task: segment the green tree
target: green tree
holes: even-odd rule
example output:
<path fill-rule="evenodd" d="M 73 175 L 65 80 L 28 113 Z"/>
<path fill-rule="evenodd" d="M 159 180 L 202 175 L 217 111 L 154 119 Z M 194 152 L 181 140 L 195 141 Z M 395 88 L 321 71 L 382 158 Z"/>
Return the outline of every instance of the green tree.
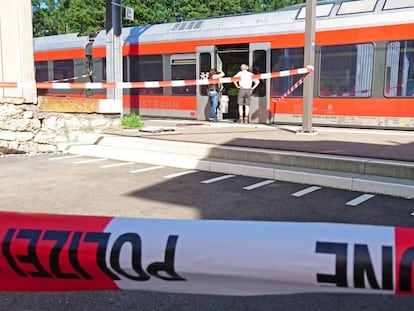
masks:
<path fill-rule="evenodd" d="M 132 26 L 200 19 L 233 14 L 269 11 L 275 10 L 289 5 L 306 2 L 306 0 L 143 0 L 139 1 L 135 0 L 123 0 L 121 5 L 132 7 L 135 12 L 135 21 L 123 20 L 123 26 Z M 106 0 L 32 0 L 33 20 L 33 26 L 34 36 L 41 36 L 57 34 L 72 33 L 89 34 L 105 28 L 106 6 Z"/>
<path fill-rule="evenodd" d="M 84 34 L 93 32 L 104 27 L 105 25 L 105 0 L 89 0 L 85 1 L 79 0 L 32 0 L 33 26 L 34 36 L 39 36 L 69 33 L 75 33 L 79 32 Z"/>
<path fill-rule="evenodd" d="M 66 9 L 68 5 L 68 1 L 46 0 L 32 0 L 33 27 L 34 35 L 37 36 L 55 34 L 64 33 L 62 25 L 64 24 L 64 17 L 60 14 Z"/>
<path fill-rule="evenodd" d="M 70 5 L 64 13 L 66 20 L 66 24 L 68 29 L 70 29 L 70 32 L 78 32 L 82 34 L 89 34 L 105 28 L 105 17 L 106 15 L 105 0 L 71 0 Z"/>

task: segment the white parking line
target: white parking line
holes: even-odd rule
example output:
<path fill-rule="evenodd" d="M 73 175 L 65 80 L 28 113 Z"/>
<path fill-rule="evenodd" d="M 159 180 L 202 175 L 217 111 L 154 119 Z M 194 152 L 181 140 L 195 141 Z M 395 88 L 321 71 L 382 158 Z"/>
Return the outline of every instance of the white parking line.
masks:
<path fill-rule="evenodd" d="M 61 160 L 65 159 L 76 158 L 83 157 L 83 155 L 72 155 L 68 156 L 62 156 L 58 157 L 48 158 L 48 160 Z"/>
<path fill-rule="evenodd" d="M 178 173 L 165 176 L 163 177 L 168 179 L 170 178 L 173 178 L 189 174 L 194 173 L 199 171 L 195 170 L 190 170 L 192 171 L 187 171 Z"/>
<path fill-rule="evenodd" d="M 135 164 L 134 162 L 126 162 L 124 163 L 119 163 L 111 164 L 100 166 L 100 168 L 109 168 L 123 166 Z"/>
<path fill-rule="evenodd" d="M 82 161 L 73 162 L 73 164 L 79 164 L 92 163 L 97 162 L 106 161 L 109 159 L 103 158 L 99 158 L 97 159 L 84 160 Z"/>
<path fill-rule="evenodd" d="M 310 193 L 318 190 L 322 188 L 317 186 L 316 186 L 313 186 L 306 188 L 300 191 L 296 192 L 290 195 L 296 197 L 300 197 Z"/>
<path fill-rule="evenodd" d="M 138 173 L 154 170 L 164 168 L 164 166 L 154 166 L 152 167 L 151 167 L 135 170 L 130 171 L 130 173 Z"/>
<path fill-rule="evenodd" d="M 414 212 L 413 213 L 412 211 L 411 216 L 414 216 Z"/>
<path fill-rule="evenodd" d="M 255 184 L 253 184 L 249 186 L 244 187 L 243 189 L 246 190 L 251 190 L 267 185 L 275 182 L 275 180 L 266 180 Z"/>
<path fill-rule="evenodd" d="M 352 200 L 347 202 L 346 205 L 355 206 L 356 206 L 370 199 L 376 195 L 368 194 L 363 194 Z"/>
<path fill-rule="evenodd" d="M 216 182 L 227 179 L 234 177 L 236 176 L 234 175 L 225 175 L 221 176 L 214 178 L 202 181 L 200 182 L 206 184 L 207 184 Z"/>

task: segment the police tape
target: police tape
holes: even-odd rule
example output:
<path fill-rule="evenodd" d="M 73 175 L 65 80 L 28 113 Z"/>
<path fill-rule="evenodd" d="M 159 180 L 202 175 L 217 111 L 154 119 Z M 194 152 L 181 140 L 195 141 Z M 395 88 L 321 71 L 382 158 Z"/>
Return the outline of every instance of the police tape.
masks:
<path fill-rule="evenodd" d="M 62 82 L 73 81 L 84 78 L 92 77 L 93 73 L 92 70 L 89 74 L 86 74 L 78 76 L 67 78 L 54 80 L 52 81 L 44 81 L 41 83 L 57 83 Z"/>
<path fill-rule="evenodd" d="M 117 88 L 122 89 L 141 88 L 177 87 L 199 85 L 206 85 L 216 83 L 230 83 L 240 81 L 240 77 L 224 77 L 226 78 L 210 79 L 186 80 L 160 81 L 130 82 L 101 82 L 71 83 L 39 82 L 35 83 L 25 82 L 0 82 L 0 88 L 20 88 L 25 89 L 29 88 L 46 89 L 100 89 Z M 253 75 L 253 79 L 266 79 L 277 78 L 308 73 L 313 71 L 313 66 L 310 65 L 303 68 L 267 73 L 257 74 Z"/>
<path fill-rule="evenodd" d="M 0 265 L 0 291 L 69 291 L 92 290 L 145 290 L 165 292 L 228 295 L 259 295 L 315 292 L 334 293 L 414 294 L 413 274 L 414 252 L 414 228 L 348 224 L 291 222 L 194 220 L 157 220 L 128 218 L 15 213 L 11 212 L 0 212 L 0 238 L 1 242 Z"/>
<path fill-rule="evenodd" d="M 306 75 L 304 75 L 291 87 L 280 97 L 276 99 L 272 99 L 272 101 L 275 105 L 276 104 L 280 102 L 288 96 L 300 86 L 304 81 Z"/>

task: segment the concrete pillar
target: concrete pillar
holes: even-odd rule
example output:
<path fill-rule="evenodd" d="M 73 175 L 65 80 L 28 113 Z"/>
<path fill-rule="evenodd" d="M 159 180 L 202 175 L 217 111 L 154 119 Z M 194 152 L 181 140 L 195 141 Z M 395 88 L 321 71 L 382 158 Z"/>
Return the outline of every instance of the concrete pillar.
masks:
<path fill-rule="evenodd" d="M 20 82 L 35 83 L 35 75 L 33 49 L 32 11 L 31 0 L 25 0 L 11 1 L 9 0 L 0 0 L 0 81 L 9 82 Z M 27 89 L 0 88 L 0 99 L 16 98 L 21 99 L 27 103 L 36 103 L 36 88 Z"/>

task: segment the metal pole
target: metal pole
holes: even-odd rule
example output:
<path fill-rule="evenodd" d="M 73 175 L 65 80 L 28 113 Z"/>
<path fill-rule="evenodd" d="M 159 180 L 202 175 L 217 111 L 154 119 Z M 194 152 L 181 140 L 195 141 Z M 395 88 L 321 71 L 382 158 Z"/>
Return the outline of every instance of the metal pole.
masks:
<path fill-rule="evenodd" d="M 306 0 L 306 13 L 305 36 L 304 63 L 305 66 L 310 65 L 314 66 L 315 60 L 315 27 L 316 5 L 316 0 Z M 313 95 L 314 87 L 314 74 L 310 73 L 305 77 L 304 82 L 303 106 L 302 125 L 302 129 L 298 131 L 301 133 L 314 133 L 312 126 Z"/>
<path fill-rule="evenodd" d="M 106 0 L 106 82 L 115 82 L 114 75 L 114 68 L 113 64 L 114 62 L 114 57 L 113 53 L 114 49 L 114 32 L 112 14 L 113 7 L 112 4 L 112 0 Z M 114 89 L 110 88 L 106 90 L 107 94 L 107 99 L 115 99 L 115 94 Z"/>
<path fill-rule="evenodd" d="M 123 82 L 123 73 L 122 42 L 122 0 L 113 0 L 113 6 L 112 17 L 114 33 L 114 74 L 115 82 Z M 122 102 L 123 94 L 123 90 L 121 87 L 120 89 L 116 88 L 115 91 L 115 99 Z"/>
<path fill-rule="evenodd" d="M 106 0 L 106 78 L 107 82 L 122 82 L 123 78 L 122 47 L 122 3 L 121 5 L 122 0 Z M 107 89 L 107 99 L 119 100 L 122 104 L 123 90 L 121 89 L 111 89 Z"/>

